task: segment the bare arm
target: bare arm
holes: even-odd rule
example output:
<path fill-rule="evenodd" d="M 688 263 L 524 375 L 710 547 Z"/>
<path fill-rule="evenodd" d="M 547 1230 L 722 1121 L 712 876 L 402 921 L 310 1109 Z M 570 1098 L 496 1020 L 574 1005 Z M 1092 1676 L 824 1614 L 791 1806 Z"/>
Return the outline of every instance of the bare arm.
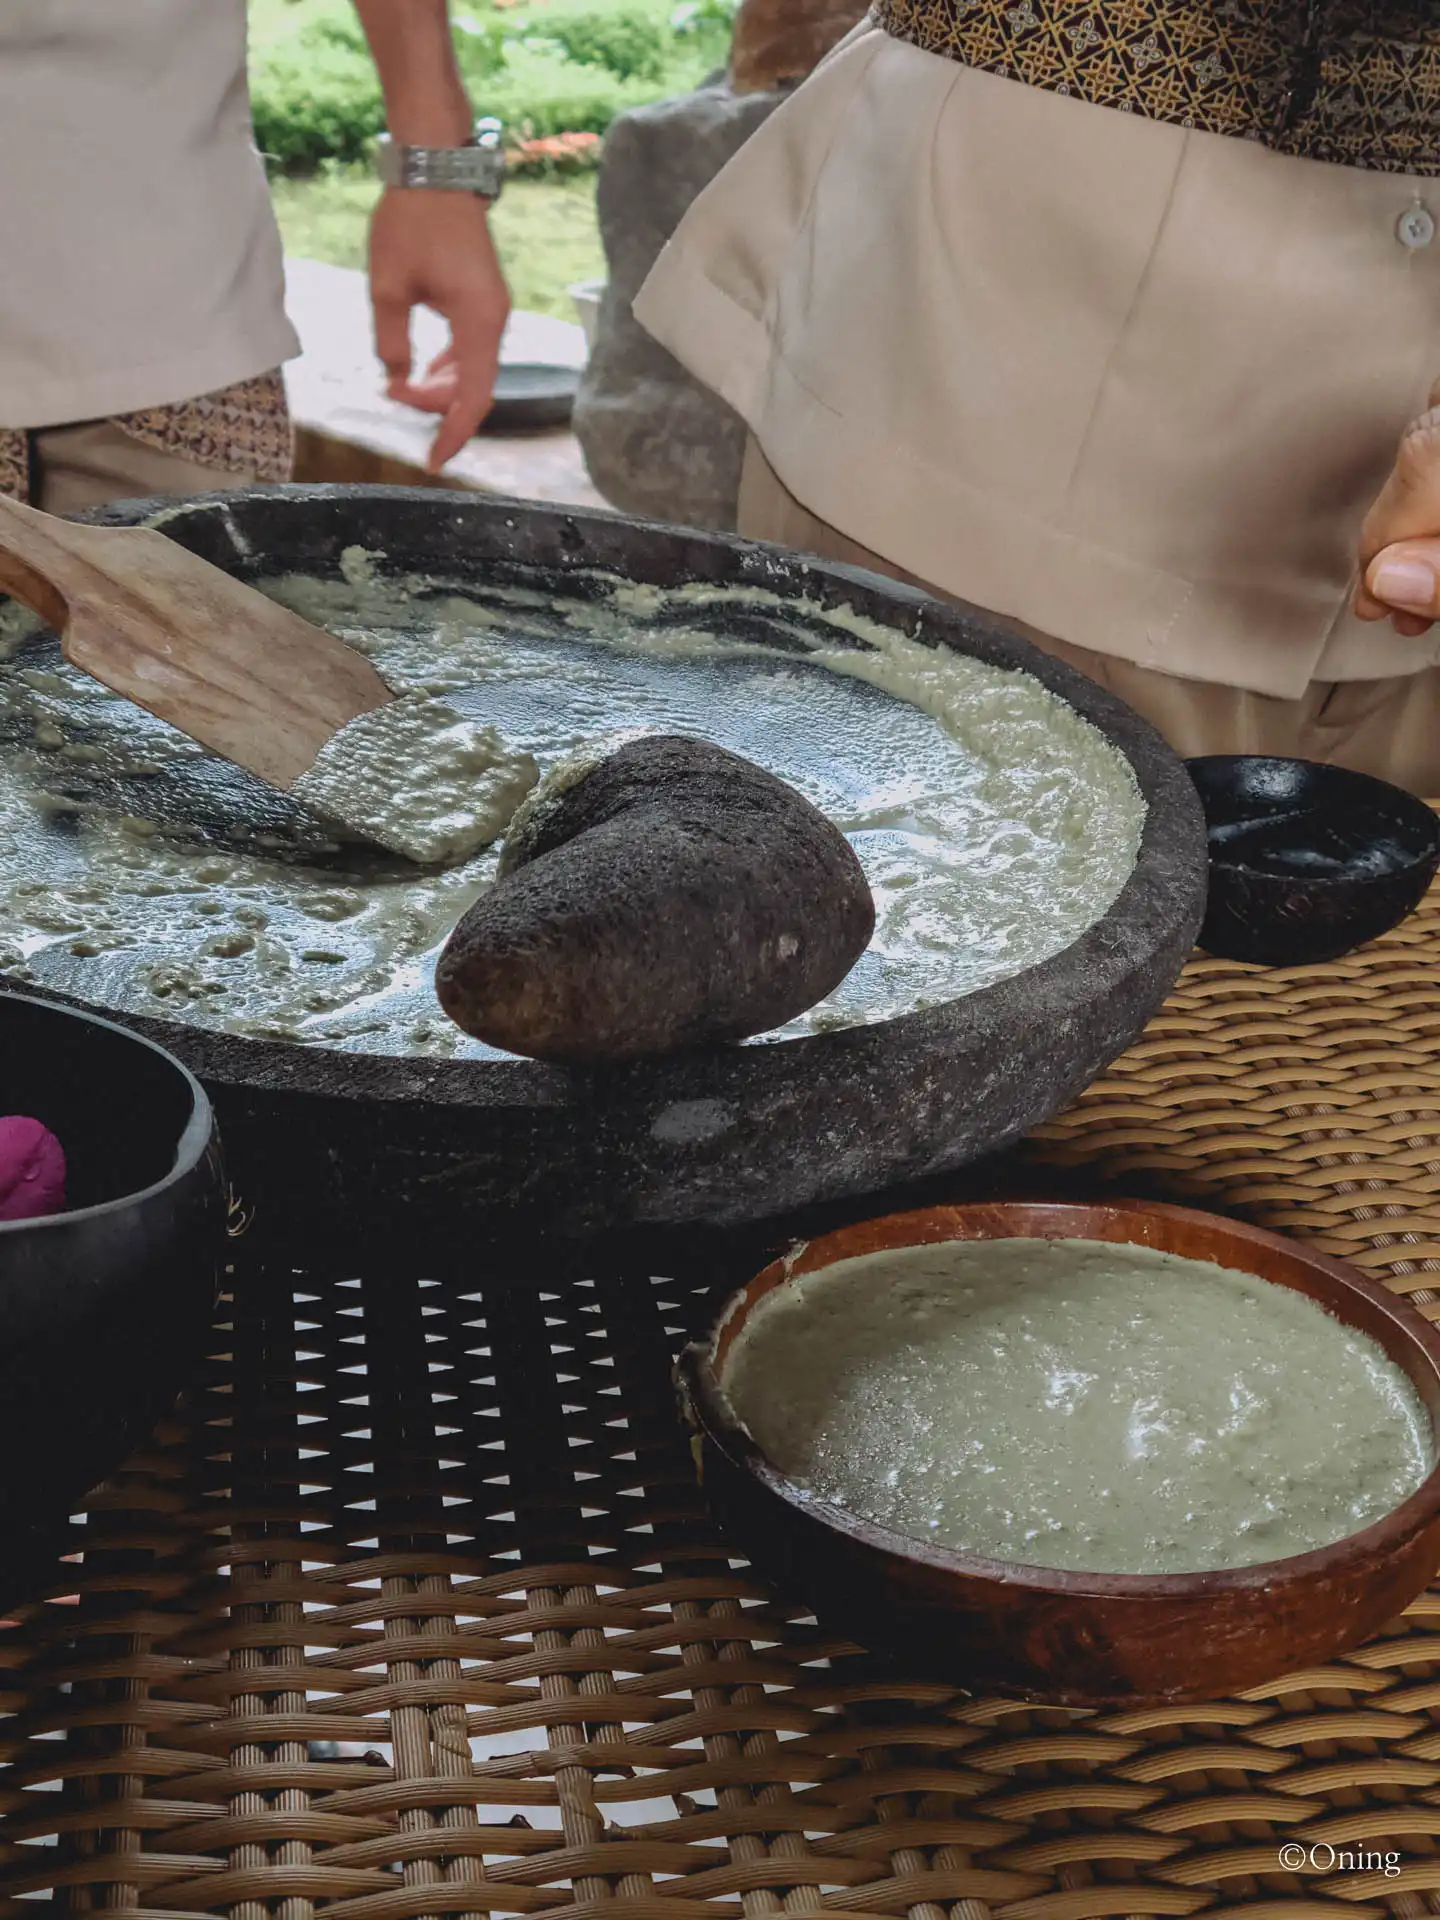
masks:
<path fill-rule="evenodd" d="M 371 226 L 370 273 L 377 353 L 387 371 L 390 397 L 444 415 L 431 452 L 430 467 L 436 471 L 461 449 L 489 409 L 509 301 L 489 230 L 486 205 L 474 195 L 425 189 L 390 189 L 382 195 Z M 473 115 L 454 55 L 447 0 L 354 0 L 380 79 L 390 134 L 399 144 L 438 147 L 461 145 L 472 136 Z M 408 325 L 412 308 L 422 303 L 440 313 L 450 323 L 451 347 L 425 374 L 413 378 Z"/>
<path fill-rule="evenodd" d="M 377 69 L 385 101 L 388 131 L 399 143 L 420 146 L 462 145 L 470 136 L 473 118 L 453 50 L 447 0 L 354 0 Z"/>

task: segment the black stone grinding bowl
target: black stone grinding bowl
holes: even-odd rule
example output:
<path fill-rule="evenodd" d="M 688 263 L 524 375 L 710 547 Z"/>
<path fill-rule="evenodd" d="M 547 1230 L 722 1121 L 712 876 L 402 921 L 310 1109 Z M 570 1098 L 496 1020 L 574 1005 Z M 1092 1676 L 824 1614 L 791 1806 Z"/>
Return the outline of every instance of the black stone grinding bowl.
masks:
<path fill-rule="evenodd" d="M 336 578 L 347 547 L 381 551 L 394 570 L 569 591 L 585 568 L 664 588 L 686 583 L 763 588 L 786 602 L 848 607 L 918 641 L 1030 673 L 1091 721 L 1127 758 L 1149 809 L 1137 866 L 1110 911 L 1068 949 L 1027 972 L 966 997 L 874 1025 L 767 1044 L 711 1049 L 610 1070 L 568 1070 L 523 1060 L 457 1061 L 347 1053 L 226 1035 L 166 1018 L 122 1017 L 173 1051 L 202 1079 L 215 1102 L 235 1190 L 265 1216 L 332 1239 L 425 1228 L 490 1234 L 507 1224 L 569 1236 L 632 1226 L 738 1225 L 948 1171 L 1002 1147 L 1064 1106 L 1134 1039 L 1163 1001 L 1192 947 L 1204 904 L 1205 850 L 1200 804 L 1180 761 L 1148 725 L 1106 691 L 988 620 L 876 575 L 763 545 L 595 512 L 569 512 L 432 490 L 332 486 L 257 489 L 189 502 L 130 502 L 86 517 L 129 525 L 163 514 L 163 532 L 217 565 L 248 578 L 295 571 Z"/>
<path fill-rule="evenodd" d="M 116 1468 L 173 1403 L 210 1328 L 226 1241 L 227 1198 L 210 1101 L 192 1075 L 159 1047 L 116 1024 L 39 999 L 5 993 L 0 994 L 0 1111 L 36 1118 L 57 1136 L 67 1157 L 67 1212 L 41 1220 L 0 1223 L 0 1596 L 25 1576 L 26 1546 L 40 1543 L 90 1488 Z"/>
<path fill-rule="evenodd" d="M 1204 806 L 1210 862 L 1209 897 L 1199 945 L 1214 956 L 1269 966 L 1319 963 L 1337 958 L 1391 930 L 1421 903 L 1440 865 L 1440 820 L 1425 802 L 1387 782 L 1341 768 L 1295 759 L 1259 756 L 1206 756 L 1186 763 Z"/>

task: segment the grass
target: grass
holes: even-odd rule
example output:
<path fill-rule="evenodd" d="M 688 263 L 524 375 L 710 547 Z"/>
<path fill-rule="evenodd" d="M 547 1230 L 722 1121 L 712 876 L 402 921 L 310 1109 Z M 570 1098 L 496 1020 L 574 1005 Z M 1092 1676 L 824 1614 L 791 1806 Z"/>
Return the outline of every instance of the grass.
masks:
<path fill-rule="evenodd" d="M 605 267 L 595 216 L 593 177 L 555 182 L 520 180 L 511 181 L 490 217 L 516 308 L 573 321 L 577 318 L 565 290 L 573 282 L 604 277 Z M 378 190 L 369 169 L 335 166 L 308 178 L 280 177 L 271 182 L 287 253 L 352 268 L 365 265 L 367 222 Z"/>

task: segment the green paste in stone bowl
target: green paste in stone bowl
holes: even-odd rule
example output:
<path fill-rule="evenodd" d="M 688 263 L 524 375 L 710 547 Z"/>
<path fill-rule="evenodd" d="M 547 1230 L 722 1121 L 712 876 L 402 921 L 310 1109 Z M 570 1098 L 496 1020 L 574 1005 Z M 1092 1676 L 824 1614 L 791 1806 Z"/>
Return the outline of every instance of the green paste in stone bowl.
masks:
<path fill-rule="evenodd" d="M 577 575 L 569 598 L 522 587 L 377 574 L 378 557 L 350 550 L 340 579 L 276 578 L 264 590 L 365 652 L 396 691 L 437 700 L 490 728 L 527 771 L 514 792 L 607 735 L 638 730 L 695 734 L 744 755 L 786 780 L 835 820 L 858 851 L 877 902 L 874 942 L 839 990 L 800 1019 L 752 1044 L 880 1021 L 979 991 L 1062 952 L 1108 912 L 1134 869 L 1147 812 L 1127 760 L 1096 729 L 1032 677 L 918 643 L 857 615 L 749 588 L 635 586 L 602 574 Z M 0 635 L 0 971 L 103 1007 L 339 1051 L 465 1059 L 498 1057 L 445 1020 L 433 998 L 433 962 L 449 931 L 496 874 L 504 840 L 453 864 L 423 868 L 336 840 L 323 824 L 65 664 L 54 641 L 8 611 Z"/>

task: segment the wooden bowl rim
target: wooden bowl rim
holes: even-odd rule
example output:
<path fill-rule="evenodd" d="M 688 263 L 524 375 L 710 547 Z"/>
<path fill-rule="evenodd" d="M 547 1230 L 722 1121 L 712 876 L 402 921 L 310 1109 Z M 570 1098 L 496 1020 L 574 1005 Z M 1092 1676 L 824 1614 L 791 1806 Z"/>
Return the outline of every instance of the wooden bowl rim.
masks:
<path fill-rule="evenodd" d="M 1440 1330 L 1399 1296 L 1346 1264 L 1264 1229 L 1196 1209 L 1158 1202 L 1117 1200 L 1100 1202 L 1024 1201 L 963 1203 L 876 1217 L 794 1245 L 727 1297 L 706 1332 L 685 1347 L 675 1369 L 683 1410 L 691 1425 L 720 1448 L 732 1464 L 799 1513 L 894 1560 L 954 1576 L 1071 1599 L 1195 1599 L 1313 1582 L 1340 1568 L 1388 1556 L 1440 1517 Z M 1429 1475 L 1406 1501 L 1366 1529 L 1302 1554 L 1241 1567 L 1179 1574 L 1137 1575 L 1048 1568 L 1004 1561 L 925 1543 L 807 1494 L 777 1469 L 739 1422 L 720 1386 L 715 1361 L 724 1335 L 772 1287 L 858 1254 L 963 1239 L 1045 1238 L 1106 1239 L 1084 1228 L 1103 1219 L 1142 1226 L 1152 1220 L 1202 1222 L 1237 1245 L 1262 1248 L 1301 1268 L 1324 1274 L 1345 1295 L 1360 1297 L 1378 1311 L 1432 1378 L 1429 1411 L 1436 1456 Z M 860 1250 L 851 1243 L 879 1230 L 887 1237 Z M 961 1234 L 943 1228 L 986 1223 L 992 1230 Z M 1048 1216 L 1056 1231 L 1040 1231 Z M 1138 1234 L 1129 1243 L 1147 1244 Z"/>

